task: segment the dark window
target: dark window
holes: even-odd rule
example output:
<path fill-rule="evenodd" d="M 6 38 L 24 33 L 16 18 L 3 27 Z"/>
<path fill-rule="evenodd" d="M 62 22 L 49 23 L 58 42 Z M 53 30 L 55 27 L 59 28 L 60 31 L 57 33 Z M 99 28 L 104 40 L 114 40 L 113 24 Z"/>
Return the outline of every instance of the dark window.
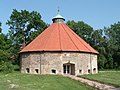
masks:
<path fill-rule="evenodd" d="M 82 70 L 79 70 L 79 73 L 82 73 Z"/>
<path fill-rule="evenodd" d="M 94 68 L 93 71 L 96 71 L 96 68 Z"/>
<path fill-rule="evenodd" d="M 71 73 L 70 72 L 70 67 L 71 66 L 67 65 L 67 74 Z"/>
<path fill-rule="evenodd" d="M 94 67 L 93 72 L 96 73 L 96 68 L 95 69 Z"/>
<path fill-rule="evenodd" d="M 38 69 L 35 69 L 35 72 L 38 73 Z"/>
<path fill-rule="evenodd" d="M 26 68 L 26 73 L 29 73 L 30 72 L 29 68 Z"/>
<path fill-rule="evenodd" d="M 63 72 L 66 73 L 66 67 L 67 66 L 63 65 L 63 70 L 64 68 Z"/>
<path fill-rule="evenodd" d="M 56 70 L 52 69 L 52 73 L 56 74 Z"/>
<path fill-rule="evenodd" d="M 88 69 L 88 73 L 90 73 L 90 69 Z"/>

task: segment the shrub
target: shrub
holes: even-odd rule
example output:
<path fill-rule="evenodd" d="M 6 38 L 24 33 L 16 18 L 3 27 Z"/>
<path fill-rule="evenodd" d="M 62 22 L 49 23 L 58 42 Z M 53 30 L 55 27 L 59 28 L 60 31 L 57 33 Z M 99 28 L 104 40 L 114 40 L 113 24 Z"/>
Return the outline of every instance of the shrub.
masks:
<path fill-rule="evenodd" d="M 14 68 L 14 67 L 11 62 L 12 61 L 1 61 L 0 64 L 0 71 L 4 73 L 8 73 L 13 72 Z"/>

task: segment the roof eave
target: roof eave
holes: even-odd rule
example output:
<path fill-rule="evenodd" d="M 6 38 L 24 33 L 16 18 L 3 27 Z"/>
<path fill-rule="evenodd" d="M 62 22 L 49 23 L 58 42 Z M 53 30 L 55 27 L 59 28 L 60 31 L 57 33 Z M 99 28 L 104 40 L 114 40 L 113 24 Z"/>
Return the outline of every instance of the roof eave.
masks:
<path fill-rule="evenodd" d="M 95 54 L 99 55 L 99 52 L 90 52 L 84 51 L 72 50 L 38 50 L 34 51 L 22 51 L 18 53 L 24 53 L 37 52 L 77 52 L 84 53 Z"/>

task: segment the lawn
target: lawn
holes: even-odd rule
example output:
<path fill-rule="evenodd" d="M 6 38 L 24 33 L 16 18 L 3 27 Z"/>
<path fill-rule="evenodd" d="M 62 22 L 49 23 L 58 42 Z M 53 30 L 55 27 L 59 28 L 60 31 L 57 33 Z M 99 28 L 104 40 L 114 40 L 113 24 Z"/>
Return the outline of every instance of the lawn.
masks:
<path fill-rule="evenodd" d="M 94 89 L 86 85 L 74 80 L 69 79 L 69 78 L 58 75 L 36 75 L 26 74 L 22 74 L 18 72 L 13 72 L 15 73 L 6 74 L 0 73 L 0 90 L 94 90 Z"/>
<path fill-rule="evenodd" d="M 85 75 L 79 76 L 85 78 L 92 80 L 93 80 L 104 83 L 112 85 L 119 87 L 120 87 L 120 71 L 101 71 L 97 74 L 93 75 Z"/>

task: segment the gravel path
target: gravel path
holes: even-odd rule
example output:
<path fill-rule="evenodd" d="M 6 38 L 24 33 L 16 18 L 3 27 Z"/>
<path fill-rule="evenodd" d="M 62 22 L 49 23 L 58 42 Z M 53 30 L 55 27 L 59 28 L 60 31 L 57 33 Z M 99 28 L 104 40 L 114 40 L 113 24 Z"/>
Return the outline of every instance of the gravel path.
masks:
<path fill-rule="evenodd" d="M 120 88 L 117 88 L 113 86 L 100 83 L 95 81 L 90 81 L 92 80 L 85 79 L 78 77 L 70 75 L 65 75 L 63 76 L 68 77 L 72 79 L 77 80 L 90 86 L 97 88 L 99 90 L 120 90 Z"/>

